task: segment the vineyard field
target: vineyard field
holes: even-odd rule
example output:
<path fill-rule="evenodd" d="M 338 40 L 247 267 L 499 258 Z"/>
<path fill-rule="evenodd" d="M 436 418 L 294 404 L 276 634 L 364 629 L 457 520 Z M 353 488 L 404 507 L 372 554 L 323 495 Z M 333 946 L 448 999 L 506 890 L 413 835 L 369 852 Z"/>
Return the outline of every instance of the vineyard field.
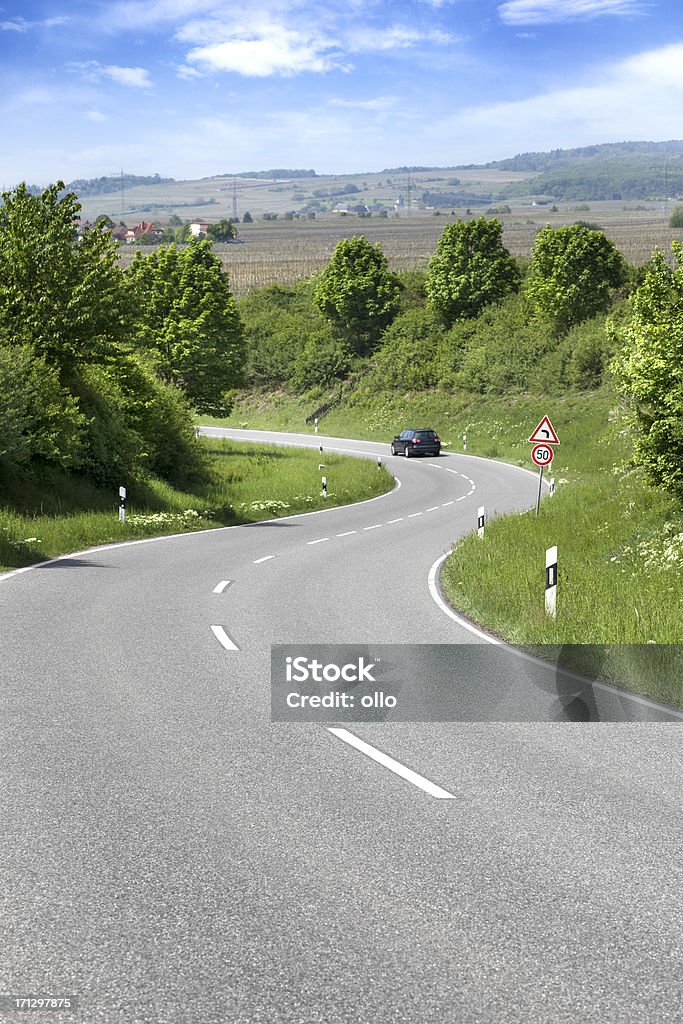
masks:
<path fill-rule="evenodd" d="M 415 211 L 398 217 L 379 218 L 327 217 L 314 220 L 273 221 L 239 225 L 239 242 L 213 246 L 230 275 L 233 293 L 240 297 L 252 289 L 276 283 L 289 284 L 309 277 L 323 270 L 339 240 L 361 234 L 374 244 L 380 244 L 391 268 L 397 271 L 426 267 L 445 225 L 458 217 L 465 218 L 465 211 L 445 212 L 438 216 Z M 672 239 L 683 241 L 683 229 L 672 229 L 667 226 L 668 216 L 658 203 L 647 209 L 627 210 L 622 203 L 590 203 L 589 210 L 563 206 L 555 212 L 545 207 L 530 207 L 522 212 L 499 215 L 504 227 L 504 243 L 516 257 L 529 258 L 536 233 L 548 224 L 555 226 L 573 223 L 580 219 L 601 227 L 631 264 L 645 264 L 656 247 L 668 252 Z M 121 249 L 122 264 L 127 265 L 137 251 L 151 251 L 151 247 L 125 247 Z"/>

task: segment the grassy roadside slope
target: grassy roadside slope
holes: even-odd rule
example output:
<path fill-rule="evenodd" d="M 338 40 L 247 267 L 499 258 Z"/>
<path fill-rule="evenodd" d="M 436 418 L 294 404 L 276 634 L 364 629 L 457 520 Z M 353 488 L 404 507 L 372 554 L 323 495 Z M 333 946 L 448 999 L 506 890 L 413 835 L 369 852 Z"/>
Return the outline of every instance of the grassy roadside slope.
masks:
<path fill-rule="evenodd" d="M 177 490 L 157 480 L 128 489 L 126 524 L 118 522 L 118 494 L 57 473 L 45 474 L 42 480 L 30 482 L 7 474 L 0 480 L 0 571 L 21 567 L 61 554 L 107 543 L 256 521 L 364 500 L 393 488 L 393 477 L 370 461 L 326 453 L 325 461 L 328 490 L 327 500 L 322 498 L 318 451 L 257 446 L 213 439 L 203 441 L 211 465 L 210 480 L 190 491 Z"/>

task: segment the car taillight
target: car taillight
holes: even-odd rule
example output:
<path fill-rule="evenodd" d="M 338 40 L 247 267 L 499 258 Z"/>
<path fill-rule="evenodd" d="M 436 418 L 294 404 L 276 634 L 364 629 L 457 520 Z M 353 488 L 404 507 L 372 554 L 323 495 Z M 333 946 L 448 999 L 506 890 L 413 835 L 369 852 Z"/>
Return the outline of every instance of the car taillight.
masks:
<path fill-rule="evenodd" d="M 414 439 L 413 440 L 412 444 L 418 444 L 420 443 L 420 439 L 416 439 L 418 438 Z"/>
<path fill-rule="evenodd" d="M 440 443 L 440 441 L 438 437 L 435 437 L 434 440 L 435 443 Z"/>

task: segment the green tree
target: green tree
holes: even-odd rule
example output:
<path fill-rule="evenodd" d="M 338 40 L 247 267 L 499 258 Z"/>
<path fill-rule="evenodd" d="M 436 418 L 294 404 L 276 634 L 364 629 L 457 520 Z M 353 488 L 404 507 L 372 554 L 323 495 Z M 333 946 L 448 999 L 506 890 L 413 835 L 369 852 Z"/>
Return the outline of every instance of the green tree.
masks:
<path fill-rule="evenodd" d="M 498 220 L 481 217 L 475 220 L 455 222 L 446 226 L 437 244 L 436 251 L 429 264 L 426 285 L 427 296 L 432 307 L 449 326 L 459 319 L 476 317 L 484 307 L 518 290 L 521 276 L 516 262 L 502 243 L 502 225 Z"/>
<path fill-rule="evenodd" d="M 351 349 L 361 355 L 366 355 L 378 341 L 383 330 L 391 323 L 399 308 L 399 298 L 402 286 L 397 276 L 389 271 L 385 256 L 378 245 L 373 246 L 362 235 L 338 242 L 328 265 L 318 280 L 314 295 L 316 305 Z"/>
<path fill-rule="evenodd" d="M 250 212 L 246 211 L 244 214 L 242 219 L 243 223 L 251 223 L 253 222 L 253 218 Z"/>
<path fill-rule="evenodd" d="M 652 482 L 673 492 L 683 501 L 683 244 L 673 241 L 674 267 L 668 265 L 663 253 L 657 252 L 650 263 L 644 280 L 632 298 L 632 319 L 626 329 L 620 332 L 612 322 L 607 328 L 621 348 L 611 363 L 617 386 L 630 402 L 629 418 L 635 430 L 634 459 L 643 466 Z"/>
<path fill-rule="evenodd" d="M 670 215 L 669 222 L 669 227 L 674 228 L 683 228 L 683 206 L 678 205 L 674 207 Z"/>
<path fill-rule="evenodd" d="M 193 241 L 180 251 L 175 245 L 160 248 L 148 256 L 137 255 L 129 270 L 138 302 L 137 345 L 154 354 L 158 374 L 165 381 L 177 384 L 198 412 L 218 416 L 227 415 L 232 407 L 233 390 L 242 384 L 245 353 L 242 326 L 220 259 L 211 251 L 211 242 Z"/>
<path fill-rule="evenodd" d="M 223 243 L 231 241 L 237 234 L 237 230 L 231 220 L 224 218 L 214 224 L 209 224 L 207 231 L 207 235 L 210 240 Z"/>
<path fill-rule="evenodd" d="M 547 227 L 539 232 L 534 243 L 525 293 L 534 314 L 549 321 L 557 335 L 562 335 L 574 325 L 608 310 L 612 299 L 612 290 L 626 283 L 628 276 L 628 267 L 621 254 L 603 232 L 578 225 L 557 228 Z"/>
<path fill-rule="evenodd" d="M 76 228 L 80 206 L 73 192 L 59 197 L 64 185 L 58 182 L 36 197 L 23 184 L 13 191 L 3 193 L 3 204 L 0 208 L 0 344 L 30 346 L 50 364 L 56 366 L 65 381 L 81 363 L 102 362 L 118 358 L 127 341 L 129 304 L 126 280 L 118 264 L 118 247 L 109 234 L 96 228 L 87 228 L 80 240 L 76 241 Z"/>

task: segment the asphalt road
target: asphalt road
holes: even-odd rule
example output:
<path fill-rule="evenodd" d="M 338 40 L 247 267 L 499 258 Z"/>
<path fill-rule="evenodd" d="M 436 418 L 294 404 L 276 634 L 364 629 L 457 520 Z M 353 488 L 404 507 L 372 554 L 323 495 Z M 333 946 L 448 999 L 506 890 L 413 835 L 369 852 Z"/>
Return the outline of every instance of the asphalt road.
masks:
<path fill-rule="evenodd" d="M 487 644 L 440 608 L 428 576 L 453 539 L 474 528 L 480 504 L 491 514 L 532 505 L 537 483 L 531 474 L 480 459 L 453 456 L 423 460 L 387 459 L 402 486 L 362 505 L 268 523 L 94 550 L 0 579 L 2 774 L 0 993 L 79 997 L 77 1014 L 33 1013 L 30 1020 L 79 1020 L 96 1024 L 316 1024 L 445 1021 L 467 1024 L 661 1024 L 682 1020 L 681 722 L 564 722 L 557 690 L 531 683 L 516 721 L 355 724 L 342 727 L 270 721 L 270 644 L 381 644 Z M 387 446 L 308 436 L 308 442 L 372 455 Z M 641 704 L 633 717 L 657 718 L 657 710 Z"/>

